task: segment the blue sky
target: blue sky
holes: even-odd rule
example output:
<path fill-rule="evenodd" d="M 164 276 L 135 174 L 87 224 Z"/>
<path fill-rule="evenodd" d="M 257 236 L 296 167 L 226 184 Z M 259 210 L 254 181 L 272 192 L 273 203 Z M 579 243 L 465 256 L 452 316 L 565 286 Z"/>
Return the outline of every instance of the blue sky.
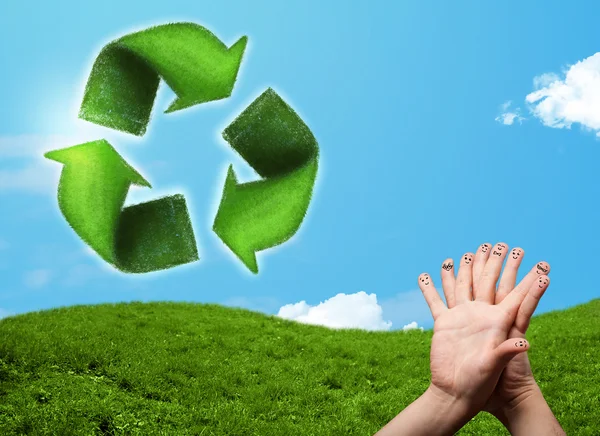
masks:
<path fill-rule="evenodd" d="M 520 276 L 541 259 L 552 264 L 551 285 L 538 307 L 537 314 L 584 303 L 599 296 L 592 266 L 600 263 L 597 164 L 600 160 L 600 59 L 597 32 L 597 5 L 591 1 L 569 9 L 559 2 L 322 2 L 318 1 L 202 2 L 185 0 L 130 2 L 107 0 L 100 2 L 52 1 L 36 4 L 7 0 L 0 7 L 0 96 L 0 314 L 8 315 L 68 305 L 140 300 L 192 301 L 225 304 L 275 314 L 285 305 L 288 314 L 341 323 L 348 319 L 361 320 L 365 328 L 398 329 L 412 322 L 429 329 L 434 323 L 416 282 L 418 274 L 428 270 L 438 285 L 442 260 L 475 250 L 480 243 L 501 241 L 527 251 Z M 259 177 L 220 139 L 223 128 L 270 85 L 304 118 L 319 142 L 321 158 L 313 200 L 300 231 L 287 244 L 258 254 L 259 274 L 253 277 L 211 231 L 228 164 L 232 162 L 243 183 Z M 176 192 L 186 196 L 201 257 L 199 262 L 144 276 L 120 274 L 87 249 L 58 211 L 56 192 L 61 166 L 42 157 L 45 151 L 105 137 L 155 188 L 131 190 L 128 205 Z M 175 95 L 162 83 L 147 135 L 139 139 L 76 119 L 91 65 L 102 46 L 120 36 L 152 25 L 190 20 L 208 28 L 229 46 L 245 34 L 250 38 L 232 98 L 171 114 L 162 113 Z"/>

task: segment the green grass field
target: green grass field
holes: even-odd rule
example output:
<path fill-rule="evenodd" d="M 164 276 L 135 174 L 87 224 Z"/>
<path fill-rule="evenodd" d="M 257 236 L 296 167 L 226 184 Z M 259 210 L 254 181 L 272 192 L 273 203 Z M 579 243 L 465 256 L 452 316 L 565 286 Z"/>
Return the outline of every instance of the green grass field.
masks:
<path fill-rule="evenodd" d="M 61 308 L 0 319 L 0 435 L 262 435 L 372 435 L 423 392 L 429 384 L 429 354 L 432 331 L 369 332 L 360 330 L 332 330 L 324 327 L 305 325 L 245 310 L 205 304 L 164 302 L 152 303 L 137 302 Z M 547 401 L 568 435 L 600 436 L 600 298 L 581 306 L 533 317 L 527 336 L 533 346 L 529 354 L 534 373 Z M 483 411 L 461 430 L 457 435 L 508 435 L 502 424 Z"/>

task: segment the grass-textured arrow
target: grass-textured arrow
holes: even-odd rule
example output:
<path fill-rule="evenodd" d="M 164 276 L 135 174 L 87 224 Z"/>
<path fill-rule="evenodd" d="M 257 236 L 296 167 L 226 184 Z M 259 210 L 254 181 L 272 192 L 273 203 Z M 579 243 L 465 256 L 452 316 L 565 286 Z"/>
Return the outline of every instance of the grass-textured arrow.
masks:
<path fill-rule="evenodd" d="M 318 144 L 311 131 L 298 115 L 270 87 L 245 109 L 223 132 L 223 137 L 248 163 L 264 179 L 244 184 L 238 184 L 233 167 L 229 166 L 222 199 L 212 228 L 220 238 L 242 261 L 255 275 L 258 271 L 255 253 L 282 243 L 294 235 L 302 223 L 310 202 L 318 167 Z"/>
<path fill-rule="evenodd" d="M 121 157 L 107 141 L 99 140 L 45 153 L 47 158 L 64 164 L 58 190 L 59 207 L 68 222 L 78 235 L 106 261 L 125 272 L 141 273 L 165 269 L 199 259 L 195 240 L 185 200 L 182 195 L 175 195 L 123 208 L 130 184 L 151 187 L 151 185 Z"/>
<path fill-rule="evenodd" d="M 246 35 L 229 48 L 207 29 L 195 23 L 171 23 L 153 27 L 121 37 L 105 46 L 96 59 L 87 83 L 79 117 L 94 123 L 140 136 L 146 132 L 161 76 L 177 96 L 166 112 L 172 112 L 202 103 L 229 97 L 234 86 L 247 41 Z"/>

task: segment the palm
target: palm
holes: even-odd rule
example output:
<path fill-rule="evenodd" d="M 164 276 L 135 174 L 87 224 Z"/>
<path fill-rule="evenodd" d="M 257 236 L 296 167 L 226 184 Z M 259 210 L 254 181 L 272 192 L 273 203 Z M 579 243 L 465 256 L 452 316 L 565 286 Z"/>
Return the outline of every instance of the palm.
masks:
<path fill-rule="evenodd" d="M 488 398 L 494 389 L 500 375 L 502 368 L 498 366 L 494 350 L 507 339 L 507 333 L 512 322 L 509 316 L 502 308 L 479 301 L 470 301 L 455 307 L 439 316 L 434 325 L 434 334 L 432 340 L 430 361 L 432 377 L 432 384 L 453 396 L 459 393 L 473 399 L 478 398 Z"/>

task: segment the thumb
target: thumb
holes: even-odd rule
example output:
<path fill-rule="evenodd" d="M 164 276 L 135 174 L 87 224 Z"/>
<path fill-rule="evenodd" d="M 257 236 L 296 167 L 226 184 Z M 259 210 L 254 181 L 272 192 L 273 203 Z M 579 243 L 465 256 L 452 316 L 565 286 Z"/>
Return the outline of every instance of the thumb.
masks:
<path fill-rule="evenodd" d="M 525 352 L 529 350 L 530 346 L 529 342 L 523 338 L 512 338 L 505 341 L 496 348 L 496 352 L 498 363 L 503 367 L 507 365 L 511 359 L 517 355 L 517 354 Z"/>

